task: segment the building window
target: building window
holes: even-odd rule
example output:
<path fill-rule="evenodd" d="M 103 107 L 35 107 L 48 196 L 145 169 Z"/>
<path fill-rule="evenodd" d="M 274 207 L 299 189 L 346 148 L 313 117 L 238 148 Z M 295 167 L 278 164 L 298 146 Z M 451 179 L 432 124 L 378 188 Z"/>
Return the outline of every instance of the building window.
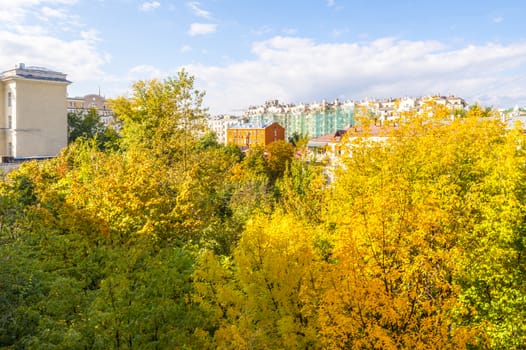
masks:
<path fill-rule="evenodd" d="M 12 129 L 12 117 L 10 114 L 8 117 L 8 129 Z"/>
<path fill-rule="evenodd" d="M 8 96 L 7 106 L 10 107 L 12 106 L 12 93 L 10 92 L 8 92 L 7 98 Z"/>
<path fill-rule="evenodd" d="M 8 145 L 8 156 L 11 157 L 13 156 L 13 146 L 11 142 L 9 142 Z"/>

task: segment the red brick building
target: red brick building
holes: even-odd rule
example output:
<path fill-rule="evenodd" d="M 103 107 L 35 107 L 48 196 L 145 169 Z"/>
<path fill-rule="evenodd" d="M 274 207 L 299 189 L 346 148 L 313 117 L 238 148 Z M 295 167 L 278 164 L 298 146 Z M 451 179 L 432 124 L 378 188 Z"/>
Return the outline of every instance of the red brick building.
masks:
<path fill-rule="evenodd" d="M 232 143 L 240 147 L 251 147 L 256 145 L 265 146 L 272 142 L 280 140 L 285 140 L 285 129 L 276 122 L 263 125 L 255 125 L 251 124 L 247 125 L 233 126 L 227 129 L 227 136 L 226 140 L 227 144 Z"/>

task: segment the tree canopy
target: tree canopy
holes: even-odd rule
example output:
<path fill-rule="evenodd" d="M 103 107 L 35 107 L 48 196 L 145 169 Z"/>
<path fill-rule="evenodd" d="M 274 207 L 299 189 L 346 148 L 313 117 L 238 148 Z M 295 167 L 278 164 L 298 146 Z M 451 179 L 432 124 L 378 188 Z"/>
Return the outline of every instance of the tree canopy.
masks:
<path fill-rule="evenodd" d="M 521 129 L 508 130 L 490 111 L 476 106 L 452 118 L 446 110 L 433 107 L 386 130 L 383 141 L 375 141 L 367 135 L 343 137 L 340 146 L 343 151 L 331 183 L 326 182 L 322 165 L 295 158 L 295 146 L 284 141 L 257 148 L 245 155 L 236 147 L 220 145 L 204 127 L 203 93 L 194 88 L 194 78 L 182 70 L 175 78 L 135 82 L 131 98 L 120 97 L 111 102 L 117 117 L 123 124 L 122 135 L 115 140 L 115 147 L 101 147 L 96 138 L 80 137 L 55 159 L 26 163 L 0 181 L 0 349 L 379 349 L 522 349 L 526 341 L 525 225 L 526 209 L 526 139 Z"/>
<path fill-rule="evenodd" d="M 68 144 L 73 142 L 78 139 L 95 139 L 100 149 L 115 147 L 118 142 L 119 135 L 113 126 L 105 126 L 96 108 L 92 108 L 86 112 L 82 111 L 68 112 Z"/>

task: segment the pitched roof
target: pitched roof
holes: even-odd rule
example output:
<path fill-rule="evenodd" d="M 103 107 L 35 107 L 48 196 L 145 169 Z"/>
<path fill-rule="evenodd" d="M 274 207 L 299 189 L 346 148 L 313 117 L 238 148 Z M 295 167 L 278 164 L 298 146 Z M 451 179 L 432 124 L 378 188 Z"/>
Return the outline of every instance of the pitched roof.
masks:
<path fill-rule="evenodd" d="M 361 126 L 350 127 L 344 130 L 337 130 L 336 132 L 318 137 L 316 138 L 310 139 L 307 145 L 309 147 L 321 147 L 326 145 L 332 142 L 336 143 L 340 142 L 342 137 L 346 135 L 350 137 L 363 137 L 374 136 L 372 137 L 382 136 L 386 135 L 389 131 L 394 129 L 396 127 L 389 126 L 385 127 L 376 125 L 371 125 L 365 128 Z"/>
<path fill-rule="evenodd" d="M 280 127 L 282 126 L 275 122 L 271 122 L 269 123 L 253 123 L 241 124 L 233 125 L 228 128 L 233 129 L 264 129 L 274 124 L 276 124 L 280 126 Z"/>

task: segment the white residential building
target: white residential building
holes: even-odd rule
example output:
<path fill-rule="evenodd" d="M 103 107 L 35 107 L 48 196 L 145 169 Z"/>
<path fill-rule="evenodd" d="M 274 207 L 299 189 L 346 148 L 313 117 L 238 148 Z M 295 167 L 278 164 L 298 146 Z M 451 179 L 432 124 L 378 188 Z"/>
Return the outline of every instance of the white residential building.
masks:
<path fill-rule="evenodd" d="M 2 162 L 20 159 L 45 158 L 56 156 L 67 144 L 67 112 L 66 105 L 67 87 L 70 83 L 66 78 L 66 74 L 38 67 L 27 67 L 22 63 L 16 68 L 0 73 L 0 158 Z"/>
<path fill-rule="evenodd" d="M 208 124 L 208 128 L 216 134 L 217 141 L 222 144 L 226 144 L 227 129 L 233 126 L 240 125 L 244 123 L 244 119 L 242 117 L 227 115 L 219 115 L 208 118 L 207 122 Z"/>

